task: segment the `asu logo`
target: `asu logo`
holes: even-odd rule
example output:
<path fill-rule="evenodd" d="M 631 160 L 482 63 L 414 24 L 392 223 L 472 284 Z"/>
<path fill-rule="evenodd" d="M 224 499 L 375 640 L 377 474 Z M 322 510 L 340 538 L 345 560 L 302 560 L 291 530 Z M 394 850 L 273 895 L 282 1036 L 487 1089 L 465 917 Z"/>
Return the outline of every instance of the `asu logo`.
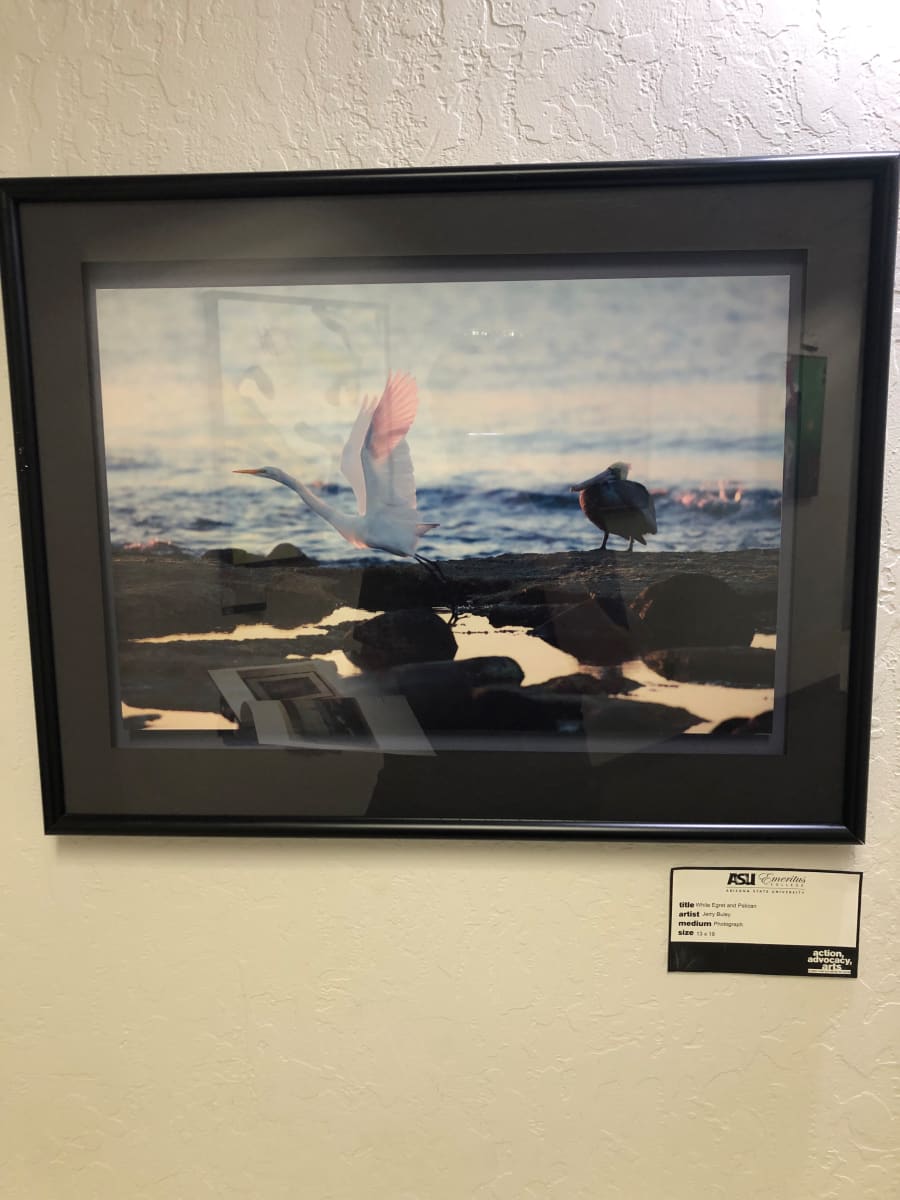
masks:
<path fill-rule="evenodd" d="M 728 877 L 726 886 L 732 885 L 745 886 L 753 886 L 756 882 L 756 872 L 730 872 Z"/>

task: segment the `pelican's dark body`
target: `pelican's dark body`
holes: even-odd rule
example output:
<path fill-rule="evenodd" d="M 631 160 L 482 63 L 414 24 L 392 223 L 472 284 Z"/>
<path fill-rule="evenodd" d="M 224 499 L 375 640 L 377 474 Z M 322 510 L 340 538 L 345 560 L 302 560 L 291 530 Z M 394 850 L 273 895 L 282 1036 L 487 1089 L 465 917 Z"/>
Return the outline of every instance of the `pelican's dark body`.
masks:
<path fill-rule="evenodd" d="M 580 506 L 586 517 L 605 534 L 600 548 L 605 549 L 610 533 L 629 539 L 628 550 L 632 549 L 635 540 L 646 546 L 645 535 L 658 532 L 652 497 L 642 484 L 627 480 L 628 464 L 616 463 L 594 478 L 573 486 L 571 490 L 579 493 Z"/>

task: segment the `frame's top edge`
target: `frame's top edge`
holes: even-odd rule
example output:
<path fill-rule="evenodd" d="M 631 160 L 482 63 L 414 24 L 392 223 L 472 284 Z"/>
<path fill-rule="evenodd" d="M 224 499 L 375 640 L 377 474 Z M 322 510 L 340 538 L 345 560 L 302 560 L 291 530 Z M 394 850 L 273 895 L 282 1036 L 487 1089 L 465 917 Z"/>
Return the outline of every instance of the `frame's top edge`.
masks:
<path fill-rule="evenodd" d="M 602 183 L 610 186 L 729 182 L 781 182 L 825 179 L 896 178 L 900 167 L 900 152 L 837 154 L 768 157 L 677 159 L 642 161 L 488 164 L 477 165 L 223 173 L 14 177 L 0 180 L 0 194 L 15 202 L 109 199 L 265 198 L 326 191 L 363 191 L 485 188 L 494 184 L 536 186 L 567 183 Z"/>

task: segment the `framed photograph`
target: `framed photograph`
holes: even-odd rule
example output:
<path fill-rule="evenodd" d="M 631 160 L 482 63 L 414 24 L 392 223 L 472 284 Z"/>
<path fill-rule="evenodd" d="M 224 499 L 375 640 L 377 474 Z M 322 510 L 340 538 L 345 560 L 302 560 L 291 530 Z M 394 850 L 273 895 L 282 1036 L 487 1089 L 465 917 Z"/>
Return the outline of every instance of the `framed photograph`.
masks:
<path fill-rule="evenodd" d="M 249 175 L 3 181 L 3 283 L 45 815 L 48 833 L 407 834 L 862 840 L 864 824 L 898 168 L 897 156 Z"/>

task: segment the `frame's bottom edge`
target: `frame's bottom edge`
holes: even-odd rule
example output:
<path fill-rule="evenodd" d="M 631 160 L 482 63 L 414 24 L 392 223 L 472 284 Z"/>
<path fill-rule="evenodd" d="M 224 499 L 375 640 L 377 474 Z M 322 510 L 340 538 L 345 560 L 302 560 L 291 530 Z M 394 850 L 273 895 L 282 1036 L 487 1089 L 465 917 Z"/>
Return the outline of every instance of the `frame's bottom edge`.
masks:
<path fill-rule="evenodd" d="M 424 837 L 441 838 L 604 839 L 624 841 L 794 842 L 864 844 L 864 838 L 844 824 L 723 824 L 701 823 L 684 824 L 568 821 L 550 822 L 440 818 L 421 820 L 382 818 L 377 821 L 358 819 L 303 818 L 294 820 L 262 817 L 185 816 L 150 814 L 65 814 L 45 824 L 46 835 L 103 835 L 270 837 Z"/>

